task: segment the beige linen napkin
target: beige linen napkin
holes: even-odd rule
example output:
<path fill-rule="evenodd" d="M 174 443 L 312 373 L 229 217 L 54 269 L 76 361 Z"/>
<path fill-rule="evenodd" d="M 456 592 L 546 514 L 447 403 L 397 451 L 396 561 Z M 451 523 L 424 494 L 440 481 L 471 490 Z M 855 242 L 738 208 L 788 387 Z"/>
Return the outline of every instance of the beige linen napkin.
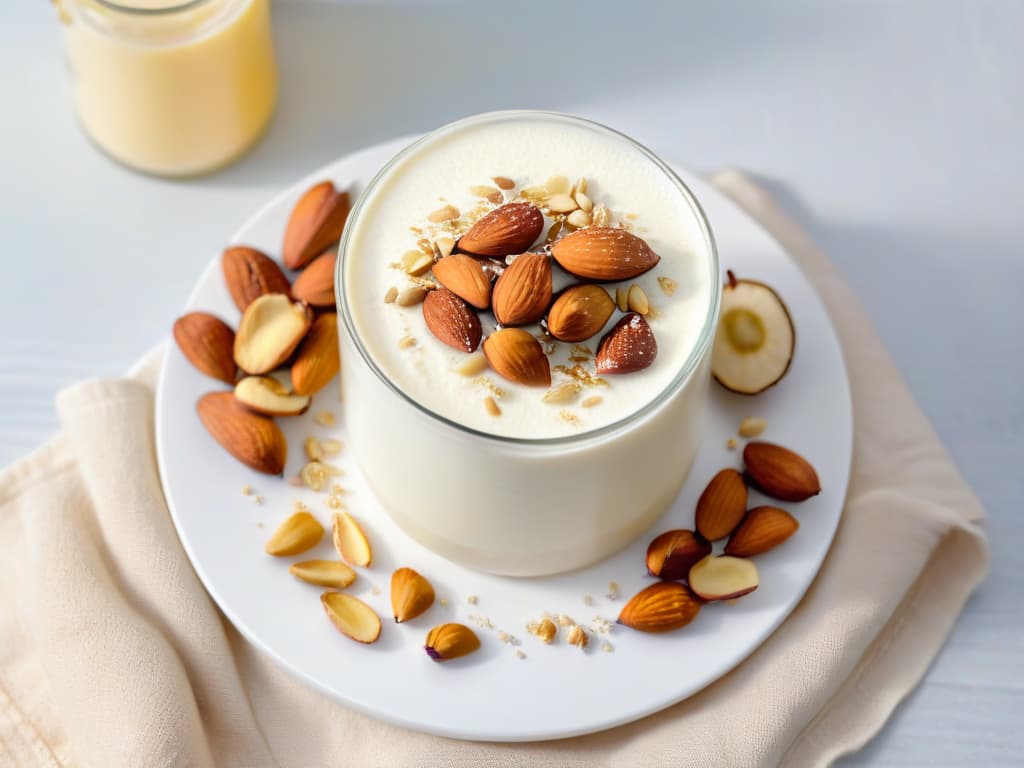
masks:
<path fill-rule="evenodd" d="M 739 173 L 724 173 L 713 181 L 767 227 L 802 266 L 824 300 L 839 333 L 851 378 L 855 426 L 854 460 L 846 507 L 834 545 L 817 580 L 789 619 L 747 662 L 693 698 L 639 722 L 595 735 L 555 742 L 512 745 L 462 742 L 413 733 L 354 713 L 296 682 L 238 635 L 207 597 L 178 542 L 163 500 L 154 459 L 152 386 L 161 355 L 153 354 L 127 379 L 81 383 L 57 397 L 62 435 L 0 476 L 0 721 L 0 764 L 112 766 L 459 766 L 532 764 L 566 766 L 697 765 L 701 766 L 822 765 L 866 743 L 923 675 L 988 564 L 981 510 L 915 403 L 857 302 L 821 253 L 757 186 Z"/>

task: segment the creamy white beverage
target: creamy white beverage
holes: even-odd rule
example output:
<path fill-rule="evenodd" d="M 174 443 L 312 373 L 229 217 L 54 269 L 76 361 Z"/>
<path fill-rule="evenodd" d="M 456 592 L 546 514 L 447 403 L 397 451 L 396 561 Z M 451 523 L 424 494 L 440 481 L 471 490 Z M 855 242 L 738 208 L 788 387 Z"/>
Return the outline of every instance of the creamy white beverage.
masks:
<path fill-rule="evenodd" d="M 382 372 L 409 397 L 439 415 L 482 432 L 522 438 L 547 438 L 574 435 L 622 420 L 654 399 L 671 383 L 698 342 L 711 302 L 712 278 L 706 244 L 697 215 L 682 206 L 677 185 L 638 148 L 617 136 L 578 126 L 526 118 L 477 125 L 470 124 L 426 144 L 397 161 L 363 201 L 360 216 L 351 222 L 348 250 L 356 256 L 347 262 L 343 281 L 357 333 Z M 585 179 L 587 199 L 610 212 L 612 226 L 622 223 L 642 238 L 661 259 L 652 270 L 631 279 L 604 285 L 613 297 L 617 286 L 639 285 L 653 310 L 646 318 L 657 341 L 657 355 L 648 369 L 625 375 L 601 376 L 601 384 L 583 387 L 570 402 L 544 402 L 545 388 L 523 386 L 488 371 L 479 375 L 459 375 L 467 356 L 437 340 L 426 328 L 421 306 L 385 306 L 384 297 L 393 286 L 402 291 L 411 284 L 402 268 L 390 267 L 430 232 L 429 214 L 450 204 L 464 216 L 471 211 L 498 207 L 472 192 L 479 186 L 495 189 L 494 176 L 514 181 L 515 187 L 502 193 L 501 201 L 521 199 L 518 192 L 542 187 L 550 177 L 562 177 L 568 186 Z M 592 372 L 593 361 L 584 359 L 595 352 L 601 333 L 584 342 L 549 344 L 552 388 L 572 379 L 559 368 L 573 369 L 579 363 Z M 553 291 L 580 282 L 553 264 Z M 536 244 L 541 250 L 554 219 L 548 214 Z M 484 334 L 494 327 L 493 313 L 480 313 Z M 483 403 L 491 395 L 502 413 L 496 417 Z M 617 309 L 603 329 L 609 330 L 621 314 Z M 540 332 L 540 326 L 528 324 L 530 331 Z"/>
<path fill-rule="evenodd" d="M 594 123 L 546 113 L 518 112 L 483 115 L 444 127 L 398 155 L 367 188 L 348 222 L 338 266 L 344 404 L 354 452 L 377 495 L 399 524 L 429 547 L 474 568 L 515 575 L 534 575 L 578 568 L 620 548 L 654 522 L 682 486 L 699 442 L 708 376 L 709 343 L 718 308 L 719 280 L 714 244 L 699 208 L 674 174 L 639 145 Z"/>

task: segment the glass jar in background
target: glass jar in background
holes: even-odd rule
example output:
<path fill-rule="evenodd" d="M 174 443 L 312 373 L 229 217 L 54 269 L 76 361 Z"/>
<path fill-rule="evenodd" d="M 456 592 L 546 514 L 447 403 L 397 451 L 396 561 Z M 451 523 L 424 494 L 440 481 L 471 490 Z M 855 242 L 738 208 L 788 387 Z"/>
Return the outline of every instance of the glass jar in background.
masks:
<path fill-rule="evenodd" d="M 138 170 L 164 176 L 188 176 L 211 172 L 233 161 L 251 147 L 266 128 L 276 100 L 277 81 L 271 36 L 270 0 L 56 0 L 64 27 L 65 44 L 78 114 L 87 133 L 109 156 Z"/>

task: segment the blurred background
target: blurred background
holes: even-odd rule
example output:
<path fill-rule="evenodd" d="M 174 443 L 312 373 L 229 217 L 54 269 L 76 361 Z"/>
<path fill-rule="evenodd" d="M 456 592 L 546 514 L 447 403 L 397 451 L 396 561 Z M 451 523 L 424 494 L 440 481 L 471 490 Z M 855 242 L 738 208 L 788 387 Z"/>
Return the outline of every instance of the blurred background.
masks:
<path fill-rule="evenodd" d="M 922 406 L 991 515 L 994 574 L 971 603 L 928 678 L 874 742 L 842 765 L 1013 764 L 1024 754 L 1024 641 L 1020 608 L 1024 579 L 1013 562 L 1024 549 L 1021 473 L 1006 458 L 1024 452 L 1024 347 L 1014 333 L 1024 317 L 1017 291 L 1024 282 L 1020 217 L 1024 194 L 1024 2 L 958 2 L 538 2 L 449 4 L 274 0 L 271 7 L 280 86 L 276 111 L 264 138 L 238 162 L 211 176 L 181 181 L 141 175 L 111 161 L 93 146 L 77 122 L 57 9 L 45 2 L 0 3 L 3 177 L 0 187 L 5 299 L 0 306 L 0 466 L 31 450 L 57 428 L 52 403 L 56 390 L 79 379 L 119 373 L 167 334 L 200 273 L 244 220 L 282 188 L 328 161 L 375 142 L 425 131 L 466 114 L 505 108 L 544 108 L 574 113 L 613 125 L 670 159 L 702 173 L 733 166 L 756 175 L 831 257 L 865 306 Z"/>

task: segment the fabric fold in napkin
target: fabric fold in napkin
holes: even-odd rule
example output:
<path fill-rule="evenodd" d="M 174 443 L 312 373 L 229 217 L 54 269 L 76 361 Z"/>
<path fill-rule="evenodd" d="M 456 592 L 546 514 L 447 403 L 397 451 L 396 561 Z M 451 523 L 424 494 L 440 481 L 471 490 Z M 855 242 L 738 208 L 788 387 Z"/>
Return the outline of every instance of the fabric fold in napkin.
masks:
<path fill-rule="evenodd" d="M 696 696 L 639 722 L 594 735 L 552 742 L 515 744 L 461 742 L 407 731 L 355 713 L 299 684 L 239 636 L 206 595 L 177 538 L 162 495 L 155 461 L 152 390 L 162 353 L 152 352 L 128 378 L 83 383 L 59 395 L 60 436 L 0 474 L 0 641 L 0 764 L 22 766 L 327 766 L 474 766 L 483 765 L 622 766 L 819 766 L 860 747 L 880 729 L 898 702 L 917 684 L 938 651 L 969 594 L 985 575 L 988 555 L 981 525 L 983 512 L 916 404 L 858 303 L 830 263 L 760 188 L 742 174 L 726 171 L 712 181 L 764 226 L 802 267 L 821 296 L 837 330 L 851 379 L 855 439 L 850 486 L 838 534 L 819 576 L 793 614 L 747 661 Z M 571 706 L 571 690 L 557 692 Z"/>

